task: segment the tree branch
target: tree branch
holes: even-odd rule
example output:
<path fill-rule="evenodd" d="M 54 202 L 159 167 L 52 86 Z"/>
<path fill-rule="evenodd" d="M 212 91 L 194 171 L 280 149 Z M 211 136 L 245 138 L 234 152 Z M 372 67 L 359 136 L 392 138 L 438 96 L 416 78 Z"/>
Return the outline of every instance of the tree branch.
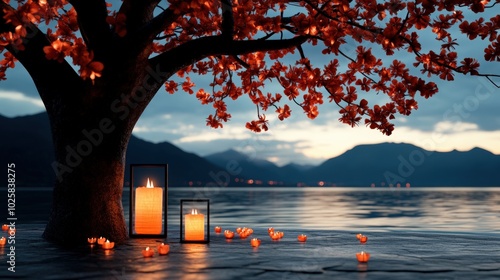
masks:
<path fill-rule="evenodd" d="M 80 31 L 89 51 L 93 51 L 95 60 L 104 61 L 106 54 L 106 49 L 110 47 L 110 42 L 112 37 L 112 33 L 109 25 L 106 21 L 108 14 L 105 0 L 70 0 L 69 2 L 75 9 L 77 13 L 78 22 L 80 29 Z"/>
<path fill-rule="evenodd" d="M 234 20 L 231 0 L 221 0 L 222 10 L 222 25 L 221 27 L 222 31 L 222 35 L 225 39 L 230 40 L 232 40 L 233 36 L 234 26 Z"/>
<path fill-rule="evenodd" d="M 298 46 L 305 42 L 310 37 L 304 36 L 298 36 L 290 39 L 258 41 L 257 40 L 239 41 L 227 41 L 223 36 L 210 36 L 192 40 L 150 59 L 150 63 L 154 69 L 161 71 L 162 78 L 167 79 L 179 70 L 198 61 L 210 56 L 223 55 L 238 55 L 262 51 L 269 51 L 289 48 Z"/>
<path fill-rule="evenodd" d="M 126 27 L 129 32 L 134 33 L 140 30 L 149 22 L 153 19 L 153 13 L 155 8 L 161 0 L 124 0 L 122 5 L 119 10 L 119 13 L 123 13 L 126 17 Z"/>
<path fill-rule="evenodd" d="M 140 40 L 151 41 L 159 34 L 175 21 L 180 15 L 176 15 L 169 7 L 153 18 L 147 23 L 140 28 L 137 33 L 137 36 L 139 36 L 143 39 L 138 39 Z"/>

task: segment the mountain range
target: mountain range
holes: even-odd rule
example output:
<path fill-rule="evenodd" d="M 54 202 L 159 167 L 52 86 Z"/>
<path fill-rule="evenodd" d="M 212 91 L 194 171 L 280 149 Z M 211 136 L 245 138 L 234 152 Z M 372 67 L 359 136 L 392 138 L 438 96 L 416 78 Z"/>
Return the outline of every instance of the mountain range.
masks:
<path fill-rule="evenodd" d="M 168 178 L 169 186 L 206 186 L 210 184 L 236 186 L 260 185 L 293 186 L 404 186 L 408 184 L 412 186 L 500 186 L 500 156 L 479 148 L 463 152 L 459 151 L 443 152 L 429 151 L 410 144 L 400 143 L 386 143 L 357 146 L 339 156 L 329 159 L 317 166 L 306 166 L 294 163 L 280 167 L 269 161 L 249 156 L 231 149 L 204 157 L 184 151 L 168 142 L 154 143 L 132 136 L 127 151 L 127 167 L 130 163 L 139 164 L 167 163 L 169 172 Z M 0 128 L 3 133 L 0 139 L 0 156 L 5 162 L 16 162 L 17 186 L 52 186 L 55 179 L 51 164 L 54 160 L 49 121 L 45 112 L 40 114 L 11 118 L 0 116 Z M 124 180 L 128 181 L 128 167 Z"/>

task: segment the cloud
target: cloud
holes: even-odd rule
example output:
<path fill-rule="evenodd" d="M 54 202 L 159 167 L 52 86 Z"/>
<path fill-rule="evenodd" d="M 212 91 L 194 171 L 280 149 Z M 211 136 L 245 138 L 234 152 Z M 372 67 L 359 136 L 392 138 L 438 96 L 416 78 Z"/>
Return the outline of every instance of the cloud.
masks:
<path fill-rule="evenodd" d="M 21 115 L 31 114 L 38 113 L 45 110 L 44 105 L 40 98 L 36 98 L 27 96 L 20 92 L 12 91 L 0 90 L 0 95 L 1 105 L 0 110 L 1 114 L 10 117 Z"/>

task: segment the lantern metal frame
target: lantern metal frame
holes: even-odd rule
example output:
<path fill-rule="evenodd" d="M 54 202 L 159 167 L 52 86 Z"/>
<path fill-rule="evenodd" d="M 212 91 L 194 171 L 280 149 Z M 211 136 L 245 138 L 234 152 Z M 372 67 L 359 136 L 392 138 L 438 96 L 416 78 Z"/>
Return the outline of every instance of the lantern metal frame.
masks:
<path fill-rule="evenodd" d="M 208 244 L 210 241 L 210 199 L 181 199 L 180 202 L 180 243 L 187 243 Z M 205 233 L 204 240 L 185 240 L 184 231 L 184 225 L 185 221 L 184 216 L 184 206 L 189 203 L 193 203 L 202 204 L 206 205 L 205 209 L 206 209 L 205 229 Z"/>
<path fill-rule="evenodd" d="M 132 238 L 167 238 L 168 196 L 168 164 L 130 164 L 130 188 L 129 215 L 129 236 Z M 158 174 L 163 173 L 163 180 L 156 180 L 157 184 L 163 183 L 163 186 L 159 186 L 164 190 L 163 194 L 162 213 L 162 233 L 158 234 L 139 234 L 134 231 L 135 222 L 134 224 L 135 216 L 135 189 L 139 187 L 134 187 L 135 183 L 134 180 L 134 176 L 137 172 L 138 169 L 157 169 Z"/>

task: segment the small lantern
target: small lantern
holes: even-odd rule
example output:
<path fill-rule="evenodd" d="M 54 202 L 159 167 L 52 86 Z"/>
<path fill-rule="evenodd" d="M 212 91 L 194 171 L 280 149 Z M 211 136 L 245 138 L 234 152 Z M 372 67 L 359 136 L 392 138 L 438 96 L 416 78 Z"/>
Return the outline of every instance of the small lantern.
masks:
<path fill-rule="evenodd" d="M 180 202 L 180 239 L 181 243 L 209 243 L 210 239 L 209 209 L 209 199 L 182 199 Z"/>
<path fill-rule="evenodd" d="M 137 164 L 130 164 L 130 200 L 129 227 L 130 237 L 167 237 L 167 164 L 151 164 L 147 165 Z"/>

